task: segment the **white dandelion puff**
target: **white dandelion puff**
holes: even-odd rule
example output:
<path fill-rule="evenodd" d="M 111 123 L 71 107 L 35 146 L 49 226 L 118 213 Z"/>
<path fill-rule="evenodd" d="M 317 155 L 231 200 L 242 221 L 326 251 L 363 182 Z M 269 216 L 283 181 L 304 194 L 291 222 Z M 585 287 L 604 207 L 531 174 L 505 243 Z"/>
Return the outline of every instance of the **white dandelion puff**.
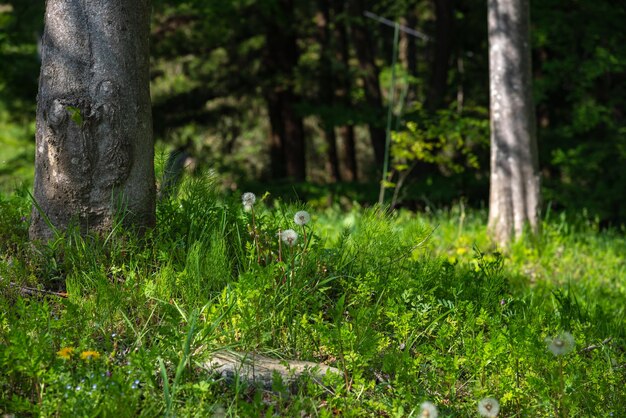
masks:
<path fill-rule="evenodd" d="M 572 334 L 568 332 L 563 332 L 557 336 L 553 338 L 546 338 L 545 340 L 548 349 L 554 356 L 558 356 L 566 354 L 570 352 L 574 349 L 575 344 L 575 340 Z"/>
<path fill-rule="evenodd" d="M 245 210 L 251 210 L 256 201 L 256 196 L 253 194 L 255 193 L 247 192 L 242 195 L 242 202 Z"/>
<path fill-rule="evenodd" d="M 291 246 L 295 245 L 296 241 L 297 241 L 298 235 L 293 229 L 289 229 L 282 231 L 280 234 L 281 240 L 287 244 L 287 245 Z"/>
<path fill-rule="evenodd" d="M 499 402 L 494 398 L 488 397 L 481 400 L 478 404 L 478 411 L 481 416 L 489 418 L 494 418 L 498 415 L 500 408 Z"/>
<path fill-rule="evenodd" d="M 420 406 L 420 412 L 419 417 L 426 418 L 437 418 L 438 416 L 438 410 L 436 406 L 432 403 L 428 401 L 424 401 Z"/>
<path fill-rule="evenodd" d="M 310 221 L 311 218 L 309 213 L 308 212 L 303 210 L 304 211 L 299 211 L 295 214 L 294 219 L 294 221 L 297 225 L 302 226 L 306 224 Z"/>

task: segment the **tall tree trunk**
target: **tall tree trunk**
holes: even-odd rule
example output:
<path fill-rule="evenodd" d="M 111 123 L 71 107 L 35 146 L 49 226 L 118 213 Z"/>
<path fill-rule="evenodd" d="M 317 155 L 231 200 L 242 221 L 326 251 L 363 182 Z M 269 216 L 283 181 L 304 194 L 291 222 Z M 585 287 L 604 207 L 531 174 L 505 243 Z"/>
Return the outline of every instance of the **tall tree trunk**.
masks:
<path fill-rule="evenodd" d="M 490 87 L 491 151 L 491 165 L 489 223 L 489 230 L 498 243 L 505 246 L 514 238 L 520 236 L 527 224 L 533 232 L 539 228 L 540 189 L 534 108 L 532 100 L 529 24 L 529 0 L 489 0 L 488 6 Z"/>
<path fill-rule="evenodd" d="M 42 60 L 38 94 L 34 194 L 37 206 L 32 210 L 31 239 L 47 240 L 53 236 L 48 221 L 57 229 L 64 230 L 74 221 L 82 230 L 105 231 L 111 228 L 116 215 L 123 216 L 124 221 L 142 228 L 155 225 L 155 181 L 153 163 L 153 146 L 149 80 L 149 34 L 150 2 L 146 0 L 48 0 L 46 4 L 45 29 L 42 44 Z"/>
<path fill-rule="evenodd" d="M 414 36 L 407 36 L 407 70 L 409 75 L 413 78 L 417 79 L 418 73 L 417 63 L 418 59 L 417 38 Z M 407 26 L 411 28 L 416 28 L 418 21 L 415 7 L 414 5 L 407 16 Z M 407 94 L 407 103 L 413 103 L 417 98 L 417 85 L 410 85 Z"/>
<path fill-rule="evenodd" d="M 433 60 L 431 79 L 429 85 L 427 100 L 427 107 L 431 110 L 435 110 L 443 107 L 446 90 L 452 49 L 453 23 L 453 4 L 451 0 L 434 0 L 436 21 L 435 24 L 435 48 Z"/>
<path fill-rule="evenodd" d="M 294 70 L 298 63 L 299 55 L 294 24 L 294 9 L 293 0 L 281 0 L 277 2 L 280 7 L 279 16 L 266 16 L 266 47 L 264 64 L 271 80 L 269 84 L 265 89 L 265 98 L 267 102 L 271 127 L 270 158 L 273 178 L 289 177 L 302 182 L 306 177 L 306 163 L 303 121 L 296 109 L 298 97 L 294 90 Z"/>
<path fill-rule="evenodd" d="M 354 125 L 350 124 L 339 128 L 344 141 L 344 149 L 343 153 L 344 157 L 343 162 L 345 173 L 343 177 L 345 180 L 354 182 L 358 180 L 358 169 L 356 155 L 356 142 Z"/>
<path fill-rule="evenodd" d="M 337 33 L 339 41 L 338 58 L 342 65 L 343 70 L 340 74 L 339 79 L 340 79 L 338 92 L 339 100 L 346 109 L 351 109 L 353 105 L 351 97 L 352 87 L 352 75 L 350 69 L 350 60 L 349 43 L 347 26 L 345 22 L 346 7 L 345 2 L 339 2 L 335 13 L 343 15 L 342 18 L 337 19 Z M 353 123 L 349 122 L 346 126 L 341 127 L 340 131 L 344 141 L 343 164 L 345 171 L 344 179 L 351 181 L 358 181 L 358 171 L 356 153 L 356 147 L 355 132 Z"/>
<path fill-rule="evenodd" d="M 367 27 L 363 17 L 365 9 L 363 2 L 358 0 L 350 0 L 350 5 L 349 10 L 353 17 L 361 19 L 351 25 L 351 32 L 354 45 L 359 63 L 361 75 L 363 80 L 366 103 L 371 111 L 373 120 L 369 124 L 369 131 L 375 158 L 377 169 L 382 171 L 385 155 L 386 134 L 385 129 L 381 126 L 384 122 L 383 103 L 379 80 L 380 70 L 376 64 L 375 59 L 375 54 L 373 48 L 373 41 L 370 36 L 371 29 Z"/>
<path fill-rule="evenodd" d="M 321 14 L 317 20 L 321 50 L 320 55 L 320 97 L 322 106 L 332 108 L 335 101 L 335 94 L 332 64 L 333 45 L 331 41 L 330 20 L 330 4 L 329 0 L 319 0 L 319 5 Z M 341 175 L 340 171 L 337 147 L 337 141 L 334 123 L 328 112 L 324 112 L 322 120 L 328 147 L 328 155 L 329 173 L 332 181 L 341 181 Z"/>

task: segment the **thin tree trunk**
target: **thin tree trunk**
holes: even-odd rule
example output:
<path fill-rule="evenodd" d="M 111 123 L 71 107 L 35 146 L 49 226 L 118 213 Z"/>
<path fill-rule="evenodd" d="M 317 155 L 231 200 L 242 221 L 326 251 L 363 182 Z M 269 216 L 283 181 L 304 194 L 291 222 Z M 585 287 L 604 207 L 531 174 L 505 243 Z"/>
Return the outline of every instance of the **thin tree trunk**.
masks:
<path fill-rule="evenodd" d="M 359 63 L 361 75 L 363 80 L 365 97 L 367 105 L 372 112 L 371 120 L 369 124 L 369 130 L 377 168 L 382 171 L 385 155 L 386 133 L 381 121 L 384 121 L 383 108 L 383 101 L 379 81 L 380 70 L 376 64 L 373 48 L 373 41 L 370 35 L 371 29 L 365 26 L 365 23 L 356 23 L 351 26 L 352 38 Z M 358 0 L 351 0 L 349 9 L 352 16 L 362 18 L 365 8 L 362 2 Z"/>
<path fill-rule="evenodd" d="M 350 69 L 350 60 L 348 31 L 345 22 L 345 18 L 341 19 L 337 19 L 337 29 L 340 46 L 339 49 L 339 61 L 342 63 L 343 71 L 340 76 L 339 100 L 347 110 L 353 107 L 351 96 L 352 88 L 352 75 Z M 346 172 L 345 179 L 349 181 L 358 181 L 358 170 L 356 154 L 356 145 L 354 125 L 350 123 L 340 129 L 344 142 L 344 153 L 343 166 Z M 335 11 L 345 16 L 346 10 L 345 2 L 339 2 L 339 8 Z"/>
<path fill-rule="evenodd" d="M 447 85 L 448 75 L 450 64 L 450 59 L 452 50 L 453 22 L 453 5 L 451 0 L 434 0 L 436 20 L 435 25 L 435 48 L 433 60 L 431 79 L 428 90 L 427 107 L 431 110 L 435 110 L 443 107 Z"/>
<path fill-rule="evenodd" d="M 331 180 L 334 182 L 341 181 L 342 179 L 339 164 L 338 152 L 337 147 L 337 139 L 335 131 L 334 126 L 328 126 L 325 130 L 329 149 L 328 152 L 330 171 Z"/>
<path fill-rule="evenodd" d="M 521 235 L 528 224 L 534 233 L 539 229 L 540 188 L 534 107 L 532 101 L 529 23 L 529 0 L 488 0 L 489 14 L 488 21 L 489 29 L 491 148 L 491 180 L 489 220 L 489 230 L 499 244 L 505 246 L 513 239 Z"/>
<path fill-rule="evenodd" d="M 105 231 L 111 228 L 117 214 L 124 217 L 125 222 L 143 228 L 155 225 L 155 183 L 153 163 L 153 145 L 149 82 L 149 34 L 150 2 L 146 0 L 94 0 L 90 1 L 48 0 L 46 4 L 45 29 L 42 44 L 42 62 L 38 93 L 34 196 L 36 204 L 32 212 L 31 239 L 49 240 L 55 233 L 48 227 L 48 221 L 58 230 L 64 230 L 74 221 L 83 233 L 88 230 Z"/>
<path fill-rule="evenodd" d="M 285 138 L 284 138 L 287 175 L 290 178 L 299 181 L 306 181 L 306 163 L 304 133 L 303 120 L 295 108 L 297 97 L 293 91 L 288 91 L 284 96 L 283 121 L 285 128 Z"/>
<path fill-rule="evenodd" d="M 358 181 L 358 169 L 356 155 L 356 145 L 354 125 L 347 125 L 339 129 L 344 139 L 344 167 L 347 174 L 343 177 L 348 181 Z"/>
<path fill-rule="evenodd" d="M 330 4 L 329 0 L 320 0 L 319 5 L 321 12 L 320 18 L 318 20 L 318 26 L 321 50 L 320 55 L 320 98 L 323 106 L 331 108 L 334 104 L 335 95 L 332 62 L 332 47 L 330 26 Z M 337 147 L 337 141 L 334 124 L 328 115 L 322 118 L 328 149 L 329 174 L 332 181 L 341 181 L 341 177 Z"/>
<path fill-rule="evenodd" d="M 418 58 L 417 39 L 415 36 L 408 36 L 407 43 L 407 71 L 410 76 L 416 79 L 418 74 L 417 67 Z M 417 85 L 410 85 L 407 94 L 407 103 L 413 103 L 417 98 Z M 411 28 L 415 28 L 418 22 L 415 10 L 411 10 L 407 17 L 407 26 Z"/>

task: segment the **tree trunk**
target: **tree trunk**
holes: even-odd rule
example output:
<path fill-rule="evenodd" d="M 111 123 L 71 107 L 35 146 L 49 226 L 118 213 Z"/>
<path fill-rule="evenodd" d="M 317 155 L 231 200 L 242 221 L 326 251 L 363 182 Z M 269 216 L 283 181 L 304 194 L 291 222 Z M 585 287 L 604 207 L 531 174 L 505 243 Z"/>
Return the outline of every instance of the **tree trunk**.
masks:
<path fill-rule="evenodd" d="M 37 207 L 33 208 L 30 238 L 46 240 L 54 235 L 47 222 L 62 231 L 75 222 L 82 232 L 110 230 L 117 216 L 123 217 L 125 223 L 137 225 L 140 229 L 155 225 L 155 183 L 153 161 L 154 156 L 149 85 L 149 34 L 150 2 L 146 0 L 48 0 L 46 4 L 45 29 L 42 44 L 42 60 L 38 95 L 34 195 Z"/>
<path fill-rule="evenodd" d="M 433 61 L 431 78 L 428 91 L 427 104 L 428 109 L 433 111 L 441 108 L 444 104 L 444 100 L 447 87 L 448 74 L 450 65 L 450 60 L 452 49 L 452 38 L 454 33 L 453 26 L 453 4 L 451 0 L 434 0 L 436 17 L 435 28 L 435 48 Z"/>
<path fill-rule="evenodd" d="M 414 79 L 418 79 L 418 57 L 417 38 L 414 36 L 407 36 L 407 58 L 406 62 L 408 74 Z M 414 5 L 407 16 L 407 26 L 410 28 L 415 28 L 418 23 L 417 14 Z M 407 104 L 414 103 L 418 96 L 418 92 L 417 85 L 409 85 L 409 89 L 407 93 Z"/>
<path fill-rule="evenodd" d="M 270 157 L 272 177 L 277 178 L 289 177 L 303 182 L 306 177 L 306 165 L 303 121 L 296 109 L 298 97 L 294 90 L 294 70 L 298 63 L 299 54 L 294 24 L 294 6 L 292 0 L 282 0 L 277 3 L 280 8 L 279 13 L 275 16 L 266 16 L 266 46 L 264 64 L 270 81 L 264 93 L 268 108 L 271 127 Z"/>
<path fill-rule="evenodd" d="M 350 59 L 348 33 L 345 21 L 346 11 L 346 7 L 345 2 L 338 2 L 336 6 L 336 13 L 343 15 L 336 21 L 337 35 L 339 40 L 338 59 L 342 63 L 343 70 L 340 74 L 339 88 L 338 91 L 339 100 L 346 109 L 351 109 L 353 105 L 351 97 L 352 89 L 352 75 L 350 69 Z M 344 178 L 349 181 L 358 181 L 358 171 L 356 153 L 356 145 L 354 124 L 351 122 L 339 129 L 344 141 L 343 164 L 345 171 Z"/>
<path fill-rule="evenodd" d="M 321 0 L 318 2 L 321 13 L 317 19 L 318 25 L 318 35 L 320 42 L 320 95 L 321 106 L 328 108 L 332 108 L 335 102 L 335 94 L 332 63 L 332 47 L 330 25 L 330 0 Z M 328 147 L 328 156 L 329 174 L 332 182 L 341 181 L 341 177 L 337 147 L 337 140 L 334 122 L 328 112 L 324 112 L 322 118 L 322 122 Z"/>
<path fill-rule="evenodd" d="M 358 181 L 358 171 L 356 155 L 356 142 L 354 126 L 350 124 L 339 128 L 344 140 L 343 165 L 346 174 L 342 177 L 346 180 L 354 182 Z"/>
<path fill-rule="evenodd" d="M 540 194 L 540 178 L 539 173 L 534 109 L 532 99 L 529 24 L 529 0 L 489 0 L 488 7 L 490 77 L 491 161 L 489 224 L 490 232 L 499 244 L 505 246 L 513 239 L 521 235 L 526 225 L 530 225 L 531 231 L 536 232 L 539 226 Z"/>
<path fill-rule="evenodd" d="M 369 123 L 369 130 L 376 163 L 377 169 L 382 172 L 385 155 L 386 134 L 385 129 L 381 126 L 384 120 L 383 107 L 383 101 L 379 81 L 380 70 L 376 64 L 373 46 L 373 41 L 370 36 L 371 29 L 366 27 L 362 17 L 366 7 L 358 0 L 351 0 L 349 10 L 353 17 L 357 17 L 361 19 L 351 26 L 351 31 L 354 45 L 359 64 L 364 86 L 364 92 L 367 105 L 372 112 L 371 119 Z"/>

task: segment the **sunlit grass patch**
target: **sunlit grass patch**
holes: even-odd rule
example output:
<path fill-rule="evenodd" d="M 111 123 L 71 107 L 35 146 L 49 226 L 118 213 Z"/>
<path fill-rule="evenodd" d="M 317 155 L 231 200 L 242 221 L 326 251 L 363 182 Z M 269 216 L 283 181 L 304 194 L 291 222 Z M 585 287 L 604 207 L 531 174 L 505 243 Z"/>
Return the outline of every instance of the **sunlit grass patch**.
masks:
<path fill-rule="evenodd" d="M 303 204 L 292 205 L 258 195 L 252 203 L 245 191 L 222 197 L 213 176 L 184 180 L 177 195 L 159 202 L 157 227 L 142 238 L 120 228 L 106 237 L 83 237 L 69 233 L 48 246 L 29 246 L 22 217 L 28 216 L 30 206 L 26 195 L 1 196 L 0 234 L 4 237 L 0 265 L 0 370 L 0 413 L 55 415 L 223 415 L 410 416 L 557 416 L 620 416 L 625 410 L 625 343 L 623 234 L 601 230 L 583 222 L 574 226 L 561 219 L 545 223 L 541 237 L 517 243 L 504 253 L 491 244 L 484 229 L 485 213 L 459 208 L 425 215 L 402 211 L 390 213 L 380 208 L 318 211 Z M 210 373 L 204 365 L 215 350 L 263 354 L 274 358 L 307 360 L 334 366 L 341 374 L 321 382 L 305 379 L 295 388 L 276 380 L 271 391 Z M 43 291 L 65 285 L 65 293 L 20 294 L 23 282 Z"/>

